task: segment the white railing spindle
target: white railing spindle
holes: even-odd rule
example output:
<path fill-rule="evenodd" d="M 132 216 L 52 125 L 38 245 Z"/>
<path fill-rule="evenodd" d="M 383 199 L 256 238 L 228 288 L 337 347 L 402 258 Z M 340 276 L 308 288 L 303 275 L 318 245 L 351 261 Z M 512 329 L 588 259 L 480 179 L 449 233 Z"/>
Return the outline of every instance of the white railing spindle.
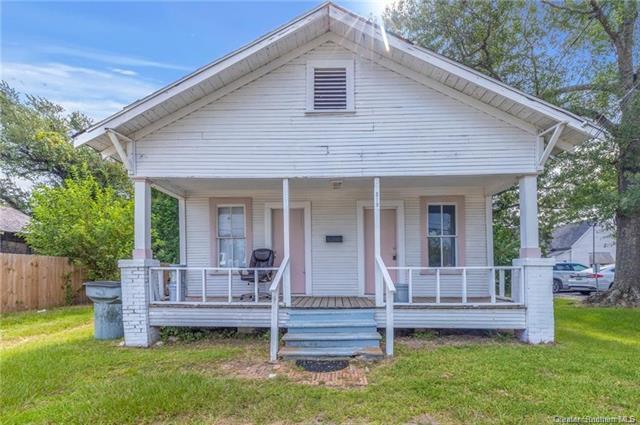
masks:
<path fill-rule="evenodd" d="M 505 297 L 505 270 L 500 268 L 499 273 L 499 296 L 503 298 Z M 513 279 L 513 272 L 512 274 L 512 281 Z"/>
<path fill-rule="evenodd" d="M 176 301 L 181 301 L 182 291 L 182 287 L 181 289 L 182 284 L 181 279 L 181 271 L 180 269 L 176 269 Z"/>
<path fill-rule="evenodd" d="M 490 288 L 491 303 L 494 304 L 496 303 L 495 273 L 495 269 L 491 267 L 490 272 L 490 277 L 489 282 Z"/>
<path fill-rule="evenodd" d="M 462 303 L 465 304 L 467 303 L 467 269 L 463 267 L 463 271 L 462 278 L 463 276 L 462 283 Z"/>
<path fill-rule="evenodd" d="M 202 269 L 202 301 L 203 303 L 206 302 L 206 269 Z"/>
<path fill-rule="evenodd" d="M 413 302 L 413 275 L 412 270 L 408 270 L 408 301 L 411 305 Z"/>
<path fill-rule="evenodd" d="M 259 296 L 258 279 L 258 271 L 256 268 L 254 271 L 254 301 L 256 304 L 259 300 Z"/>
<path fill-rule="evenodd" d="M 232 272 L 230 268 L 228 271 L 228 303 L 232 303 Z"/>
<path fill-rule="evenodd" d="M 439 267 L 436 271 L 436 303 L 439 304 L 440 304 L 441 300 L 441 289 L 440 274 L 440 270 Z"/>

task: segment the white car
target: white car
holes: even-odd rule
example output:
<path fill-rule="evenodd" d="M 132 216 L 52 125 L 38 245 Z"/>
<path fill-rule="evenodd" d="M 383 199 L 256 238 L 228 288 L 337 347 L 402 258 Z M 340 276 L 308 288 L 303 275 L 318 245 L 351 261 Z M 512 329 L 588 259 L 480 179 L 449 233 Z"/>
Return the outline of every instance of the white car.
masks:
<path fill-rule="evenodd" d="M 598 291 L 606 291 L 613 285 L 615 273 L 615 263 L 601 268 L 596 274 L 592 268 L 571 275 L 567 282 L 567 285 L 570 290 L 574 290 L 586 293 Z M 596 287 L 596 281 L 597 283 L 597 290 Z"/>

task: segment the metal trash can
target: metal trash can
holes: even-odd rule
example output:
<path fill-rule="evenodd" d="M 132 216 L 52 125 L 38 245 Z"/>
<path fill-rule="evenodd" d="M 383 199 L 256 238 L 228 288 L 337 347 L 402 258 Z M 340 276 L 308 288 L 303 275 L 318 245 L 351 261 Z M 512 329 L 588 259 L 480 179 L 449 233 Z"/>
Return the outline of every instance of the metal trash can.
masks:
<path fill-rule="evenodd" d="M 101 340 L 107 340 L 121 338 L 124 334 L 122 315 L 121 283 L 117 281 L 95 281 L 84 283 L 87 297 L 94 302 L 94 334 L 96 339 Z"/>
<path fill-rule="evenodd" d="M 394 295 L 394 302 L 400 302 L 402 303 L 409 302 L 409 299 L 408 284 L 404 283 L 397 283 L 396 286 L 396 291 Z"/>

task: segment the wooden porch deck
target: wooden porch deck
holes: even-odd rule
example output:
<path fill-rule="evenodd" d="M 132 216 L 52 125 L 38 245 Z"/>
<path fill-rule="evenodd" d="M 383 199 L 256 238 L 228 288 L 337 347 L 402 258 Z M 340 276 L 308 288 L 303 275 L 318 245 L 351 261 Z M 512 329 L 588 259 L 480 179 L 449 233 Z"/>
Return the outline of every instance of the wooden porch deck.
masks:
<path fill-rule="evenodd" d="M 317 309 L 338 309 L 343 308 L 347 309 L 372 308 L 376 307 L 373 299 L 368 297 L 346 296 L 294 296 L 292 298 L 292 304 L 290 308 Z M 447 304 L 459 303 L 461 308 L 473 306 L 475 304 L 491 304 L 491 297 L 467 297 L 467 304 L 462 304 L 462 297 L 441 297 L 440 302 L 443 305 L 436 304 L 436 297 L 413 297 L 413 305 L 427 304 L 431 304 L 431 307 L 451 307 Z M 227 297 L 207 297 L 205 302 L 220 303 L 217 307 L 232 306 L 248 308 L 255 307 L 263 308 L 270 307 L 270 300 L 261 296 L 259 302 L 252 306 L 252 299 L 243 299 L 234 296 L 231 304 L 225 304 L 229 301 Z M 496 306 L 506 307 L 516 304 L 508 300 L 498 298 Z M 187 297 L 186 302 L 202 302 L 202 297 Z M 396 303 L 395 307 L 400 308 L 412 306 L 406 303 Z M 234 303 L 244 303 L 240 305 L 234 305 Z"/>
<path fill-rule="evenodd" d="M 292 298 L 292 303 L 291 308 L 308 308 L 327 309 L 346 308 L 350 309 L 359 308 L 374 308 L 375 304 L 372 298 L 351 296 L 294 296 Z M 234 306 L 233 303 L 244 302 L 243 307 L 252 307 L 251 302 L 254 299 L 244 299 L 234 296 L 231 303 L 227 306 Z M 215 297 L 207 296 L 205 302 L 222 303 L 228 303 L 228 297 Z M 265 305 L 266 302 L 270 302 L 268 298 L 263 298 L 261 295 L 259 304 L 257 303 L 256 307 L 270 307 L 270 305 Z M 202 302 L 202 297 L 187 297 L 185 301 L 190 302 Z"/>
<path fill-rule="evenodd" d="M 344 296 L 328 296 L 324 297 L 316 296 L 294 296 L 292 300 L 292 308 L 316 308 L 320 309 L 337 308 L 374 308 L 375 304 L 372 299 L 366 297 Z"/>

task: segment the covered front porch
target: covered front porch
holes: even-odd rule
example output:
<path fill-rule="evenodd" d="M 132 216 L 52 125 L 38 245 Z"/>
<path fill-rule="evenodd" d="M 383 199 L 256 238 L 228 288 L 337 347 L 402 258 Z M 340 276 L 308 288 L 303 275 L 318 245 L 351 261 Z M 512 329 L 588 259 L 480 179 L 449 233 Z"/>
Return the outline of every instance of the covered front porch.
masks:
<path fill-rule="evenodd" d="M 519 180 L 521 205 L 528 205 L 528 212 L 522 215 L 522 254 L 539 258 L 536 212 L 535 207 L 535 176 L 501 176 L 400 177 L 333 179 L 180 179 L 158 178 L 136 180 L 136 233 L 134 257 L 145 262 L 150 326 L 268 327 L 272 329 L 272 359 L 277 358 L 278 328 L 288 328 L 290 312 L 303 309 L 334 310 L 369 309 L 378 328 L 386 328 L 386 354 L 393 354 L 393 329 L 397 327 L 414 328 L 430 327 L 451 328 L 526 329 L 526 264 L 496 267 L 493 263 L 491 196 Z M 178 198 L 180 223 L 180 265 L 161 265 L 151 260 L 149 211 L 151 186 Z M 274 251 L 275 261 L 269 266 L 251 266 L 249 259 L 256 248 Z"/>

